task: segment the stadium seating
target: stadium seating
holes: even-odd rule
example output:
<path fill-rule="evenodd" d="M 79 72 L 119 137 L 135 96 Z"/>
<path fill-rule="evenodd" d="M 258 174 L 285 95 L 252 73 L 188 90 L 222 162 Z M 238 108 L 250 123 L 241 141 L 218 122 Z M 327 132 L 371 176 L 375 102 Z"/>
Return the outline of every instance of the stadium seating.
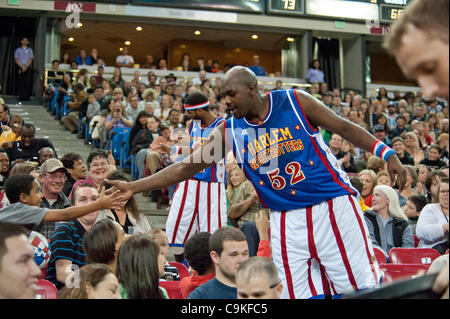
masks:
<path fill-rule="evenodd" d="M 183 264 L 179 262 L 174 261 L 170 261 L 169 264 L 172 266 L 176 267 L 181 279 L 185 277 L 189 277 L 190 275 L 189 269 Z"/>
<path fill-rule="evenodd" d="M 380 268 L 382 275 L 382 282 L 391 282 L 396 281 L 400 279 L 409 279 L 420 275 L 424 275 L 428 269 L 428 266 L 420 264 L 380 264 Z"/>
<path fill-rule="evenodd" d="M 415 233 L 414 236 L 413 234 L 415 248 L 417 248 L 420 241 Z"/>
<path fill-rule="evenodd" d="M 379 264 L 383 263 L 387 263 L 386 257 L 384 253 L 381 249 L 374 247 L 374 253 L 377 260 Z"/>
<path fill-rule="evenodd" d="M 123 153 L 122 149 L 127 142 L 128 141 L 131 128 L 113 128 L 112 131 L 113 136 L 111 141 L 109 141 L 109 145 L 108 149 L 110 149 L 112 153 L 115 160 L 120 162 L 121 158 L 122 158 L 121 154 Z"/>
<path fill-rule="evenodd" d="M 161 287 L 165 288 L 168 294 L 170 299 L 183 299 L 179 286 L 180 285 L 180 281 L 160 281 L 159 283 L 160 287 Z"/>
<path fill-rule="evenodd" d="M 57 290 L 54 284 L 49 281 L 45 279 L 39 279 L 37 284 L 36 295 L 36 299 L 57 299 Z"/>
<path fill-rule="evenodd" d="M 393 247 L 389 252 L 389 258 L 391 263 L 396 264 L 418 264 L 431 265 L 432 261 L 440 256 L 439 252 L 431 248 L 405 248 Z"/>

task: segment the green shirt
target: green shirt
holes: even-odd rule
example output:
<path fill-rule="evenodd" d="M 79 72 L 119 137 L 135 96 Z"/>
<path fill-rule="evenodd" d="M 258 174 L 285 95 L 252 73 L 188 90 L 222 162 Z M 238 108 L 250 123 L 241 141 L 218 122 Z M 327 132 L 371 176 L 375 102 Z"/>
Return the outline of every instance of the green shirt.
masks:
<path fill-rule="evenodd" d="M 119 283 L 119 293 L 122 299 L 128 299 L 128 295 L 126 290 L 121 283 L 120 285 Z M 159 288 L 163 295 L 164 299 L 170 299 L 167 292 L 164 287 L 159 287 Z"/>

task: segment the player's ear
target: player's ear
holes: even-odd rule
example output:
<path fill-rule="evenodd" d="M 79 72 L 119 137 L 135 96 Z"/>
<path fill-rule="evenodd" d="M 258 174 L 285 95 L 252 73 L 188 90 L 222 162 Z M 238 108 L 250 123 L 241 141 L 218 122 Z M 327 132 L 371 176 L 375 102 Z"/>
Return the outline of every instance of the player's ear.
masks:
<path fill-rule="evenodd" d="M 276 295 L 277 299 L 279 299 L 281 295 L 283 288 L 283 284 L 281 283 L 275 288 L 276 290 Z"/>
<path fill-rule="evenodd" d="M 256 95 L 258 91 L 257 89 L 258 88 L 253 85 L 253 84 L 249 83 L 251 84 L 248 84 L 248 92 L 249 96 L 253 97 L 254 96 Z"/>

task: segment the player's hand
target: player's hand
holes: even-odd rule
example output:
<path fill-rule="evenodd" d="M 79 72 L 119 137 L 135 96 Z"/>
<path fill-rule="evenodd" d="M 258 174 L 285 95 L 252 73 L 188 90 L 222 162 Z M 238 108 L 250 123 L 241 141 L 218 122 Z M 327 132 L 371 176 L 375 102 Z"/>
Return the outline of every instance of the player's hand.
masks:
<path fill-rule="evenodd" d="M 134 194 L 128 182 L 116 180 L 111 180 L 105 179 L 105 183 L 114 186 L 105 192 L 107 195 L 111 194 L 115 194 L 115 195 L 120 202 L 124 202 L 126 203 Z"/>
<path fill-rule="evenodd" d="M 403 190 L 406 183 L 406 177 L 407 173 L 405 168 L 403 166 L 398 158 L 395 154 L 392 154 L 388 159 L 388 172 L 390 175 L 391 179 L 399 188 L 399 193 Z"/>
<path fill-rule="evenodd" d="M 259 210 L 255 217 L 255 223 L 259 234 L 260 240 L 268 240 L 269 238 L 268 234 L 270 223 L 266 212 L 262 210 Z"/>
<path fill-rule="evenodd" d="M 106 194 L 105 188 L 104 185 L 101 189 L 98 200 L 99 200 L 101 205 L 103 209 L 119 209 L 124 207 L 126 203 L 126 201 L 121 200 L 118 195 L 119 195 L 120 191 L 118 190 L 108 190 L 108 194 Z"/>

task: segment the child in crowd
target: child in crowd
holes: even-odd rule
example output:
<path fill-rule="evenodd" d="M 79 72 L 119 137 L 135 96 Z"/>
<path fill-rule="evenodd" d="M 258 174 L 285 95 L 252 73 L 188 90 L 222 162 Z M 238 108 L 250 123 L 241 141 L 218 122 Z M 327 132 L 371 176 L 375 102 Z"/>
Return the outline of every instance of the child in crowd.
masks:
<path fill-rule="evenodd" d="M 169 243 L 167 235 L 164 231 L 158 228 L 156 228 L 149 231 L 148 234 L 151 235 L 155 242 L 159 244 L 161 252 L 164 256 L 165 260 L 164 271 L 164 275 L 159 279 L 169 281 L 176 280 L 176 281 L 180 280 L 179 274 L 176 268 L 168 263 L 167 258 L 169 250 Z"/>
<path fill-rule="evenodd" d="M 8 178 L 5 187 L 5 192 L 9 200 L 10 204 L 0 210 L 0 222 L 7 222 L 22 225 L 29 230 L 41 231 L 40 230 L 45 222 L 52 222 L 69 221 L 98 210 L 115 208 L 119 204 L 116 196 L 118 192 L 114 192 L 106 196 L 103 189 L 98 200 L 91 204 L 84 206 L 74 206 L 63 209 L 55 209 L 41 208 L 40 206 L 42 199 L 41 186 L 34 176 L 27 174 L 17 174 Z"/>

